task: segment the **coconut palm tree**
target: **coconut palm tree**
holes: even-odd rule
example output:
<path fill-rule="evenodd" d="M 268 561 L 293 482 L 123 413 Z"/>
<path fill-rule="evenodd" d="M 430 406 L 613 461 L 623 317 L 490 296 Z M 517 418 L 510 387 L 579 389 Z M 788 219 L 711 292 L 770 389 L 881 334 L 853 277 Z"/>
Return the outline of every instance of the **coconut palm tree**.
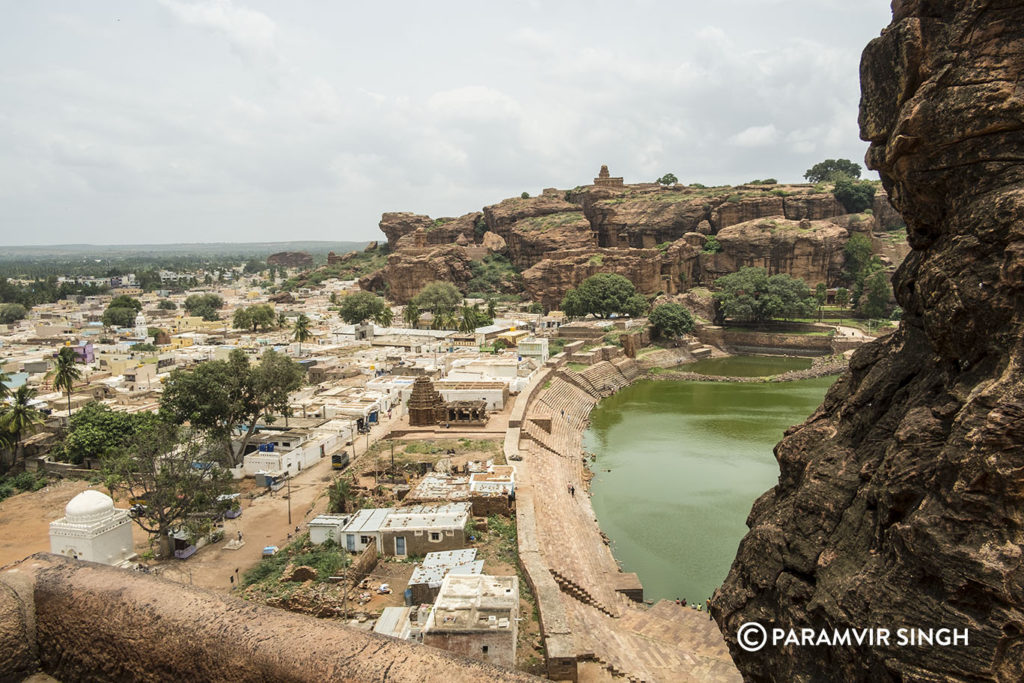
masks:
<path fill-rule="evenodd" d="M 466 333 L 472 333 L 479 325 L 479 321 L 480 313 L 475 309 L 468 306 L 463 306 L 461 310 L 461 314 L 457 322 L 459 331 Z"/>
<path fill-rule="evenodd" d="M 0 418 L 0 428 L 14 438 L 14 453 L 15 459 L 21 447 L 21 441 L 26 434 L 34 432 L 43 421 L 43 414 L 31 404 L 36 395 L 36 391 L 25 384 L 16 389 L 12 396 L 12 401 Z"/>
<path fill-rule="evenodd" d="M 304 314 L 300 314 L 297 318 L 293 326 L 293 337 L 299 344 L 298 352 L 301 357 L 301 344 L 309 340 L 313 336 L 309 330 L 310 319 Z"/>
<path fill-rule="evenodd" d="M 1 401 L 11 394 L 11 390 L 5 383 L 10 381 L 10 375 L 2 370 L 0 370 L 0 401 Z"/>
<path fill-rule="evenodd" d="M 66 346 L 59 351 L 55 368 L 50 373 L 53 377 L 53 383 L 55 388 L 67 394 L 69 418 L 71 413 L 71 395 L 74 389 L 74 383 L 82 377 L 81 369 L 76 364 L 77 359 L 73 349 Z"/>
<path fill-rule="evenodd" d="M 414 303 L 411 302 L 405 306 L 403 313 L 403 318 L 407 325 L 412 328 L 417 328 L 421 313 L 418 306 Z"/>
<path fill-rule="evenodd" d="M 383 327 L 390 327 L 394 318 L 394 314 L 390 307 L 385 305 L 380 312 L 373 317 L 374 322 L 375 322 Z"/>

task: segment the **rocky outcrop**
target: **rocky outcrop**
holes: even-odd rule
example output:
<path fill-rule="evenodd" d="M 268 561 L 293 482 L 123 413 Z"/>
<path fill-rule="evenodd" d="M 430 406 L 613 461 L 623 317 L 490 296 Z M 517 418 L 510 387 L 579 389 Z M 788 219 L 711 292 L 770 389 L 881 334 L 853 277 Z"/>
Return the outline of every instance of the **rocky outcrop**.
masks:
<path fill-rule="evenodd" d="M 1024 75 L 1024 4 L 1012 3 L 895 0 L 893 24 L 866 48 L 862 60 L 861 136 L 871 142 L 867 159 L 906 221 L 912 251 L 896 272 L 894 286 L 905 316 L 897 332 L 860 348 L 821 406 L 806 422 L 788 431 L 775 450 L 780 469 L 779 483 L 754 504 L 734 565 L 713 601 L 713 612 L 747 681 L 802 681 L 1019 680 L 1024 667 L 1024 485 L 1024 208 L 1024 104 L 1018 85 Z M 750 653 L 736 643 L 737 628 L 750 620 L 781 629 L 945 628 L 967 630 L 970 646 L 899 647 L 894 636 L 886 646 L 780 647 L 770 645 Z"/>
<path fill-rule="evenodd" d="M 749 266 L 764 268 L 771 274 L 784 273 L 804 280 L 812 288 L 819 283 L 833 284 L 841 272 L 845 259 L 843 248 L 848 238 L 848 231 L 828 221 L 794 221 L 779 218 L 745 222 L 722 229 L 716 236 L 722 248 L 719 253 L 700 255 L 702 281 L 709 284 L 720 276 L 737 271 L 742 267 Z"/>
<path fill-rule="evenodd" d="M 402 212 L 402 213 L 384 213 L 378 227 L 386 234 L 393 251 L 404 248 L 418 248 L 456 243 L 469 244 L 474 242 L 477 222 L 482 215 L 477 211 L 455 218 L 443 218 L 433 219 L 428 216 Z"/>
<path fill-rule="evenodd" d="M 414 643 L 350 628 L 335 620 L 312 618 L 149 575 L 48 554 L 36 554 L 0 574 L 0 585 L 16 581 L 27 584 L 24 600 L 29 619 L 22 643 L 38 644 L 40 670 L 60 681 L 151 681 L 174 680 L 213 681 L 386 681 L 412 683 L 432 678 L 454 683 L 485 681 L 536 681 L 535 677 Z M 0 669 L 3 680 L 21 680 L 22 668 Z M 16 645 L 12 650 L 0 650 L 0 662 L 8 661 L 23 648 Z M 0 616 L 7 624 L 7 615 L 0 606 Z"/>
<path fill-rule="evenodd" d="M 688 232 L 697 232 L 699 225 L 710 217 L 711 206 L 705 198 L 690 196 L 681 190 L 671 191 L 656 187 L 652 192 L 634 192 L 628 197 L 613 198 L 587 202 L 585 207 L 600 247 L 654 248 L 663 243 L 676 241 Z"/>
<path fill-rule="evenodd" d="M 906 226 L 905 225 L 904 219 L 896 209 L 891 204 L 887 193 L 883 188 L 876 191 L 873 204 L 873 212 L 875 220 L 875 229 L 881 231 L 887 231 Z"/>
<path fill-rule="evenodd" d="M 470 266 L 470 260 L 463 248 L 455 245 L 449 245 L 430 249 L 403 250 L 389 255 L 386 267 L 358 281 L 360 288 L 371 291 L 386 291 L 389 299 L 397 303 L 403 304 L 409 301 L 428 283 L 434 281 L 444 281 L 451 282 L 464 290 L 466 284 L 473 276 Z"/>
<path fill-rule="evenodd" d="M 267 263 L 273 266 L 296 267 L 308 267 L 313 265 L 313 257 L 309 253 L 303 252 L 278 252 L 267 257 Z"/>
<path fill-rule="evenodd" d="M 566 250 L 552 254 L 551 258 L 543 260 L 523 273 L 524 288 L 530 297 L 550 308 L 557 308 L 566 292 L 582 283 L 589 276 L 602 272 L 612 272 L 622 275 L 631 281 L 641 293 L 652 295 L 660 293 L 675 294 L 694 285 L 696 262 L 705 238 L 699 233 L 691 233 L 664 249 L 603 249 L 597 254 L 591 249 Z"/>
<path fill-rule="evenodd" d="M 777 216 L 781 217 L 785 215 L 783 198 L 778 196 L 770 196 L 745 199 L 728 200 L 712 211 L 710 220 L 717 232 L 729 226 L 768 217 Z"/>
<path fill-rule="evenodd" d="M 483 208 L 483 216 L 489 231 L 499 236 L 506 242 L 509 257 L 517 267 L 528 268 L 555 250 L 596 246 L 589 221 L 584 216 L 579 206 L 569 202 L 555 192 L 546 192 L 539 197 L 506 199 L 498 204 Z"/>
<path fill-rule="evenodd" d="M 820 220 L 829 219 L 846 213 L 845 209 L 834 197 L 831 193 L 818 193 L 816 194 L 801 194 L 783 197 L 783 215 L 790 220 Z"/>

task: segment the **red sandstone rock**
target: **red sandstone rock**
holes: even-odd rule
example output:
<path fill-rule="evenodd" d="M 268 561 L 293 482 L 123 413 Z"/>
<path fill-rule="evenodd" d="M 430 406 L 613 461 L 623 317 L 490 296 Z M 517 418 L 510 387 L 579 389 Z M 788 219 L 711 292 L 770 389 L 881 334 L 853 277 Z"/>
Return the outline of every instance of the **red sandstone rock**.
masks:
<path fill-rule="evenodd" d="M 267 257 L 267 262 L 269 265 L 290 267 L 307 267 L 313 265 L 313 257 L 309 254 L 305 252 L 278 252 Z"/>

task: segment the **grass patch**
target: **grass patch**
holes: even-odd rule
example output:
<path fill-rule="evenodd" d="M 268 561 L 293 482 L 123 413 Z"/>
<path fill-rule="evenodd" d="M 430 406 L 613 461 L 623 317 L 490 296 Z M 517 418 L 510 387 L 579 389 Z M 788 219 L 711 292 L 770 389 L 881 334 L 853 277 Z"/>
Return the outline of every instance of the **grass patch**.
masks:
<path fill-rule="evenodd" d="M 22 492 L 30 492 L 37 491 L 45 487 L 49 482 L 44 472 L 30 472 L 26 471 L 16 475 L 0 477 L 0 501 Z"/>

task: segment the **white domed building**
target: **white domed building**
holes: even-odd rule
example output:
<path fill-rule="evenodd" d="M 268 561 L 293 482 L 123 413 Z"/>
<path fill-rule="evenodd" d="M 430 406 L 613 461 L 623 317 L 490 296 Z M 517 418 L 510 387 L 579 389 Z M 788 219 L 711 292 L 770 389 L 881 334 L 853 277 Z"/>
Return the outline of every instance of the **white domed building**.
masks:
<path fill-rule="evenodd" d="M 105 564 L 114 565 L 129 561 L 134 556 L 131 521 L 127 510 L 115 508 L 113 500 L 108 496 L 96 490 L 86 490 L 73 498 L 65 507 L 65 517 L 50 523 L 51 552 L 73 558 Z"/>

